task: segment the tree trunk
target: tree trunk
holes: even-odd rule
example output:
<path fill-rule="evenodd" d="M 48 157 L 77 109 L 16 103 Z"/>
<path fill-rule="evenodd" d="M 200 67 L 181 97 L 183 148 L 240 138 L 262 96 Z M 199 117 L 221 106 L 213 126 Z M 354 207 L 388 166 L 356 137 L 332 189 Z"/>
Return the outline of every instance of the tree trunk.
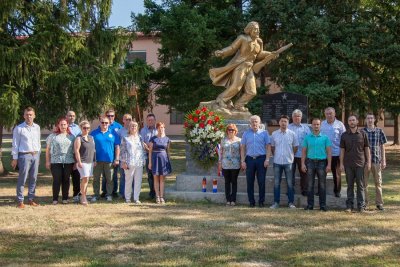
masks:
<path fill-rule="evenodd" d="M 393 114 L 394 122 L 394 138 L 393 145 L 400 145 L 400 135 L 399 137 L 400 129 L 400 114 Z"/>
<path fill-rule="evenodd" d="M 2 140 L 3 136 L 3 126 L 4 125 L 0 124 L 0 175 L 3 175 L 5 171 L 4 168 L 2 161 L 2 144 L 3 138 Z"/>

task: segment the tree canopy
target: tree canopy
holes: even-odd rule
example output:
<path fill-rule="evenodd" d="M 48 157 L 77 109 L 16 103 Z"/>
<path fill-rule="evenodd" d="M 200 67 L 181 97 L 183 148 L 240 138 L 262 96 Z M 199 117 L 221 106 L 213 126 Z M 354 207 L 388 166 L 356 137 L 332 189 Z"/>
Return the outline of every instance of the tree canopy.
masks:
<path fill-rule="evenodd" d="M 338 112 L 357 112 L 361 115 L 368 111 L 376 113 L 389 104 L 395 108 L 399 96 L 398 80 L 400 52 L 399 39 L 399 4 L 395 1 L 386 0 L 352 1 L 341 0 L 335 1 L 254 0 L 250 1 L 190 1 L 186 0 L 164 1 L 158 5 L 153 1 L 145 0 L 146 14 L 134 16 L 134 28 L 140 31 L 158 33 L 162 47 L 159 55 L 162 65 L 153 78 L 163 85 L 157 92 L 160 102 L 182 111 L 187 111 L 197 106 L 199 102 L 215 98 L 223 88 L 212 87 L 207 70 L 212 66 L 220 66 L 225 63 L 213 57 L 211 52 L 226 46 L 243 31 L 244 25 L 251 20 L 259 21 L 265 50 L 274 50 L 287 43 L 291 42 L 295 45 L 267 67 L 262 73 L 262 77 L 268 76 L 285 90 L 304 94 L 309 97 L 311 115 L 322 115 L 324 107 L 331 106 L 338 108 Z M 265 90 L 258 90 L 262 95 Z M 258 106 L 250 102 L 250 106 Z"/>

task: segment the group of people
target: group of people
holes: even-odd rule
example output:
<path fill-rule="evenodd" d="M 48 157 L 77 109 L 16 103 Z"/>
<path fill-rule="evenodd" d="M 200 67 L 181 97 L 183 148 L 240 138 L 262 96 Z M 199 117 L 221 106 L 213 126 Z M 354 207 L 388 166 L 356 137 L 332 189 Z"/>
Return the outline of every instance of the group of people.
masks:
<path fill-rule="evenodd" d="M 382 171 L 386 166 L 385 150 L 384 145 L 387 141 L 386 137 L 383 131 L 375 126 L 375 116 L 367 113 L 366 120 L 366 125 L 363 129 L 358 127 L 358 119 L 354 114 L 348 117 L 348 130 L 335 116 L 335 108 L 329 107 L 324 110 L 326 119 L 312 118 L 311 127 L 302 123 L 302 111 L 297 109 L 292 112 L 292 123 L 289 123 L 289 118 L 286 114 L 279 118 L 279 129 L 270 134 L 260 127 L 260 117 L 256 115 L 250 117 L 250 128 L 244 132 L 242 138 L 237 137 L 238 130 L 235 124 L 228 124 L 226 128 L 226 137 L 222 140 L 219 152 L 219 167 L 222 171 L 225 181 L 226 205 L 232 206 L 236 205 L 237 181 L 240 169 L 245 170 L 246 174 L 248 199 L 250 207 L 255 207 L 254 186 L 255 178 L 257 177 L 259 192 L 258 206 L 265 207 L 265 182 L 267 169 L 270 165 L 270 158 L 273 157 L 274 181 L 274 201 L 270 208 L 275 209 L 280 207 L 281 196 L 280 191 L 282 176 L 284 171 L 287 183 L 288 208 L 296 208 L 294 203 L 296 166 L 300 176 L 300 193 L 307 198 L 307 205 L 304 210 L 314 210 L 314 195 L 319 195 L 319 209 L 327 212 L 326 193 L 326 181 L 327 173 L 331 171 L 334 185 L 333 193 L 336 197 L 341 198 L 341 172 L 345 170 L 347 185 L 346 211 L 355 211 L 355 203 L 358 211 L 363 212 L 368 205 L 368 180 L 371 172 L 374 178 L 376 191 L 376 208 L 384 211 L 382 193 Z M 314 193 L 315 177 L 318 176 L 318 191 Z M 357 191 L 356 204 L 354 200 L 354 183 Z"/>
<path fill-rule="evenodd" d="M 93 188 L 94 194 L 90 202 L 96 202 L 101 197 L 105 197 L 109 201 L 120 195 L 128 204 L 133 200 L 137 204 L 141 203 L 139 199 L 142 184 L 143 168 L 146 168 L 150 190 L 150 197 L 155 199 L 156 203 L 165 204 L 164 192 L 165 177 L 172 172 L 169 153 L 171 141 L 165 134 L 165 124 L 161 122 L 156 123 L 155 114 L 147 114 L 147 124 L 139 131 L 139 126 L 129 113 L 123 116 L 123 126 L 115 121 L 115 112 L 112 108 L 99 118 L 100 126 L 92 131 L 90 124 L 87 120 L 80 121 L 79 125 L 75 124 L 76 115 L 74 111 L 68 111 L 65 117 L 61 117 L 56 123 L 54 131 L 46 138 L 46 168 L 50 170 L 53 178 L 52 189 L 54 206 L 59 203 L 59 194 L 61 188 L 62 203 L 67 204 L 69 200 L 70 179 L 72 175 L 73 193 L 73 200 L 84 205 L 88 205 L 87 188 L 90 177 L 93 177 Z M 34 200 L 41 148 L 40 137 L 40 126 L 34 123 L 35 115 L 35 110 L 29 107 L 24 110 L 24 122 L 16 126 L 13 131 L 12 150 L 12 168 L 19 170 L 16 193 L 17 193 L 18 208 L 24 208 L 24 186 L 28 180 L 28 205 L 33 206 L 39 206 Z M 104 193 L 100 194 L 100 185 L 101 177 L 103 177 L 102 189 Z M 119 179 L 119 193 L 118 188 Z"/>

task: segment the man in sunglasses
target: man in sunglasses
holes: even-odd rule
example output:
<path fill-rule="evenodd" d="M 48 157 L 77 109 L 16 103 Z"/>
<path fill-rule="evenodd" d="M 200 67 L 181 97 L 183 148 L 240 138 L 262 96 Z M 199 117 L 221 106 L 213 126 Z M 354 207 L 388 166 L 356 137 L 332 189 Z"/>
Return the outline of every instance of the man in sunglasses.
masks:
<path fill-rule="evenodd" d="M 101 117 L 100 122 L 100 127 L 95 130 L 91 133 L 94 139 L 96 151 L 96 165 L 93 174 L 94 180 L 93 179 L 94 196 L 91 201 L 94 202 L 100 197 L 100 176 L 103 174 L 106 180 L 106 193 L 107 201 L 112 201 L 113 183 L 113 176 L 114 168 L 119 165 L 120 143 L 120 139 L 116 132 L 109 129 L 110 120 L 106 117 Z"/>
<path fill-rule="evenodd" d="M 114 110 L 112 109 L 108 109 L 105 113 L 106 117 L 108 118 L 110 123 L 108 128 L 110 129 L 108 130 L 115 132 L 116 134 L 120 131 L 119 130 L 123 128 L 121 124 L 115 121 L 116 114 Z M 118 178 L 119 166 L 114 167 L 113 176 L 113 195 L 114 197 L 118 197 L 118 192 L 117 194 L 118 186 Z M 104 175 L 103 173 L 102 188 L 102 195 L 100 196 L 105 197 L 106 195 L 106 179 L 104 179 Z"/>

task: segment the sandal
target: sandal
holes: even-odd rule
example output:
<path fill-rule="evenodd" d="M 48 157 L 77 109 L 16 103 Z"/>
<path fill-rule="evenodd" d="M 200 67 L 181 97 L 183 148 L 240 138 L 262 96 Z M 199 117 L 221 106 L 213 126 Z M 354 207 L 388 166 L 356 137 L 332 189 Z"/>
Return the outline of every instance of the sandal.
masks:
<path fill-rule="evenodd" d="M 163 197 L 160 198 L 161 204 L 165 204 L 165 201 Z"/>

